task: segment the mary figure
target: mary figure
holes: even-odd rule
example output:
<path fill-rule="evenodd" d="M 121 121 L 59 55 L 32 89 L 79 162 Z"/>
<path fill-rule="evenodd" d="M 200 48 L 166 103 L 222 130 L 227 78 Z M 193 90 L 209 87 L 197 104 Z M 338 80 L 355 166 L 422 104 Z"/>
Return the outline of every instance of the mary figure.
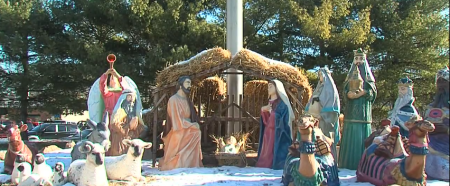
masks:
<path fill-rule="evenodd" d="M 283 169 L 288 152 L 288 148 L 292 143 L 292 121 L 294 120 L 295 116 L 288 97 L 285 91 L 283 84 L 278 80 L 273 80 L 268 83 L 269 104 L 261 108 L 260 135 L 258 153 L 258 160 L 256 164 L 257 167 L 271 168 L 277 170 Z"/>

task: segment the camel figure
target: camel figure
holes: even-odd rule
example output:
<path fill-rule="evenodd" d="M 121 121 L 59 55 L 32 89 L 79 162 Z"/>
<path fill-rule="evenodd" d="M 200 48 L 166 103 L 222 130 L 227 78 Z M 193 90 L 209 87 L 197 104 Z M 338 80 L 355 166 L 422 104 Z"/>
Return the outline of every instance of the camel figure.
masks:
<path fill-rule="evenodd" d="M 322 185 L 335 186 L 339 186 L 340 184 L 337 165 L 334 164 L 334 160 L 330 148 L 332 141 L 324 135 L 318 127 L 318 120 L 311 115 L 305 114 L 296 121 L 298 129 L 298 135 L 300 135 L 300 142 L 296 142 L 291 146 L 289 148 L 289 154 L 288 154 L 283 172 L 283 176 L 282 181 L 285 186 L 296 186 L 300 185 L 309 186 L 317 186 Z"/>
<path fill-rule="evenodd" d="M 365 150 L 360 162 L 356 173 L 358 182 L 369 182 L 377 186 L 385 186 L 395 184 L 405 186 L 426 186 L 426 175 L 424 171 L 425 166 L 426 154 L 428 154 L 428 133 L 434 131 L 435 127 L 431 122 L 413 117 L 410 121 L 404 124 L 409 128 L 409 141 L 407 142 L 409 146 L 409 153 L 405 150 L 404 145 L 405 141 L 401 137 L 399 133 L 399 128 L 395 126 L 391 127 L 391 132 L 387 135 L 375 137 L 374 142 Z M 380 138 L 382 138 L 381 143 Z"/>

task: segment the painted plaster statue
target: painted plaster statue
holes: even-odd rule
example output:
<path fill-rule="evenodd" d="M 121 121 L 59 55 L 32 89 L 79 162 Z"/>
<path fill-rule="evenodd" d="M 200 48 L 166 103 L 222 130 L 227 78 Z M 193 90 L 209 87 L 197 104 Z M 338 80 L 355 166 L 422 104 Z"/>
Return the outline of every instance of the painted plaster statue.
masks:
<path fill-rule="evenodd" d="M 386 186 L 395 184 L 405 186 L 411 186 L 426 185 L 427 176 L 424 171 L 425 167 L 426 157 L 429 151 L 428 142 L 428 133 L 433 131 L 435 128 L 431 122 L 416 117 L 412 117 L 411 121 L 405 122 L 405 126 L 409 129 L 409 147 L 405 147 L 401 138 L 398 126 L 387 127 L 392 131 L 384 136 L 375 137 L 374 142 L 365 151 L 361 159 L 356 173 L 358 182 L 369 182 L 377 186 Z M 404 148 L 409 148 L 409 155 L 405 149 Z M 389 151 L 382 151 L 383 148 Z M 376 139 L 380 142 L 375 143 Z"/>
<path fill-rule="evenodd" d="M 298 135 L 297 136 L 298 141 L 294 142 L 292 146 L 289 147 L 289 153 L 286 159 L 282 179 L 283 186 L 293 185 L 298 186 L 298 185 L 315 186 L 323 185 L 336 186 L 340 185 L 337 166 L 334 161 L 330 146 L 331 146 L 333 139 L 330 138 L 323 134 L 322 130 L 318 126 L 319 120 L 308 114 L 305 114 L 297 120 Z"/>
<path fill-rule="evenodd" d="M 125 139 L 131 139 L 144 138 L 148 131 L 147 127 L 144 123 L 142 117 L 142 105 L 141 101 L 137 97 L 139 94 L 134 90 L 125 89 L 127 90 L 123 90 L 122 94 L 119 98 L 117 103 L 114 109 L 110 126 L 111 137 L 110 135 L 111 142 L 111 146 L 107 153 L 108 156 L 118 156 L 127 153 L 128 146 L 121 142 Z"/>
<path fill-rule="evenodd" d="M 285 91 L 284 86 L 279 80 L 273 80 L 268 83 L 269 104 L 261 108 L 260 133 L 258 152 L 258 159 L 256 165 L 258 167 L 271 168 L 276 170 L 283 169 L 288 152 L 288 148 L 292 143 L 292 122 L 295 117 L 288 97 Z"/>
<path fill-rule="evenodd" d="M 169 100 L 167 106 L 167 120 L 164 126 L 162 138 L 164 145 L 164 157 L 162 157 L 159 163 L 159 169 L 163 171 L 178 168 L 184 168 L 201 167 L 203 166 L 202 161 L 203 158 L 201 150 L 201 131 L 198 123 L 199 119 L 193 104 L 189 97 L 191 86 L 191 79 L 187 76 L 181 76 L 177 83 L 177 91 Z"/>
<path fill-rule="evenodd" d="M 401 135 L 407 138 L 409 129 L 403 124 L 408 121 L 411 117 L 419 115 L 417 110 L 413 104 L 415 100 L 413 93 L 413 81 L 407 77 L 399 80 L 398 83 L 398 97 L 394 105 L 393 110 L 390 111 L 388 119 L 391 120 L 391 124 L 399 126 Z"/>
<path fill-rule="evenodd" d="M 103 116 L 106 112 L 113 113 L 114 108 L 116 104 L 124 89 L 131 89 L 130 86 L 134 85 L 133 89 L 138 89 L 134 82 L 128 77 L 124 77 L 119 74 L 113 67 L 113 63 L 115 62 L 115 55 L 111 54 L 106 58 L 110 64 L 110 68 L 95 81 L 91 88 L 89 92 L 87 104 L 88 105 L 89 117 L 94 122 L 98 123 L 102 122 Z"/>
<path fill-rule="evenodd" d="M 426 172 L 429 176 L 429 178 L 442 180 L 449 181 L 449 71 L 448 67 L 447 67 L 437 72 L 436 81 L 437 91 L 433 101 L 428 107 L 425 113 L 424 118 L 435 124 L 436 130 L 429 134 L 429 145 L 430 153 L 427 157 Z"/>
<path fill-rule="evenodd" d="M 103 116 L 107 113 L 112 113 L 110 116 L 109 127 L 110 132 L 113 126 L 111 119 L 115 116 L 114 112 L 116 107 L 121 107 L 117 104 L 121 98 L 123 90 L 129 90 L 135 92 L 135 101 L 137 112 L 141 113 L 142 107 L 142 103 L 139 91 L 137 86 L 132 79 L 127 76 L 122 76 L 112 67 L 116 59 L 115 55 L 111 54 L 107 56 L 110 67 L 101 77 L 97 79 L 91 87 L 88 98 L 88 103 L 89 119 L 95 122 L 99 123 L 103 121 Z M 114 139 L 113 138 L 114 134 L 110 135 L 111 147 L 106 154 L 108 156 L 112 156 L 111 152 L 115 151 L 113 147 L 118 144 L 113 144 Z M 120 153 L 115 155 L 121 155 Z M 137 116 L 141 117 L 140 114 Z M 118 143 L 121 144 L 121 141 Z"/>
<path fill-rule="evenodd" d="M 344 83 L 343 99 L 345 103 L 344 117 L 343 137 L 340 144 L 339 157 L 338 163 L 339 167 L 355 170 L 357 169 L 359 161 L 364 151 L 364 140 L 371 135 L 372 109 L 372 105 L 375 100 L 377 94 L 377 90 L 375 84 L 375 79 L 371 71 L 368 63 L 366 59 L 366 54 L 360 49 L 354 51 L 354 60 Z"/>
<path fill-rule="evenodd" d="M 319 120 L 319 127 L 324 133 L 328 138 L 333 139 L 331 150 L 335 161 L 337 161 L 336 143 L 339 142 L 340 131 L 339 126 L 340 104 L 339 95 L 333 79 L 329 70 L 325 67 L 326 68 L 320 68 L 318 74 L 319 78 L 319 82 L 313 93 L 313 94 L 306 106 L 305 111 L 312 115 Z"/>
<path fill-rule="evenodd" d="M 222 138 L 219 139 L 219 144 L 220 152 L 233 153 L 238 153 L 240 149 L 243 142 L 237 142 L 236 138 L 233 136 L 229 136 L 231 137 L 227 137 L 224 142 Z"/>

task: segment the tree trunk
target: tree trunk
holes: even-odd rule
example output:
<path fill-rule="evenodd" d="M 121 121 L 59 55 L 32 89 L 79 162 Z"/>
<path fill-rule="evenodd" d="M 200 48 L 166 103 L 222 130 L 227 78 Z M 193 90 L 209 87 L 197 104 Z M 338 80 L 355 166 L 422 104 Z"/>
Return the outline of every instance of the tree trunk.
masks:
<path fill-rule="evenodd" d="M 29 61 L 28 51 L 25 51 L 23 55 L 20 60 L 23 68 L 23 72 L 20 78 L 20 85 L 19 90 L 17 93 L 19 97 L 20 105 L 20 119 L 25 123 L 27 122 L 28 116 L 28 107 L 29 103 L 28 103 L 29 83 Z"/>

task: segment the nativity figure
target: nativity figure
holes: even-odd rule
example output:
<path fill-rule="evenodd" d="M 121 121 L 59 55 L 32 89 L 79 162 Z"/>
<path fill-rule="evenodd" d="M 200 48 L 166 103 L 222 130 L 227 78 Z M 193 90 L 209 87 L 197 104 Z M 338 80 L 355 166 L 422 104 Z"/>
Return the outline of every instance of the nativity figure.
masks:
<path fill-rule="evenodd" d="M 372 128 L 371 129 L 372 117 L 372 105 L 374 102 L 377 95 L 377 89 L 375 84 L 375 80 L 368 63 L 365 52 L 362 49 L 354 50 L 354 59 L 345 81 L 344 82 L 343 99 L 345 103 L 343 134 L 344 134 L 340 144 L 339 156 L 338 163 L 339 167 L 354 170 L 358 169 L 358 164 L 365 149 L 364 142 L 366 138 L 370 136 Z"/>
<path fill-rule="evenodd" d="M 196 112 L 196 110 L 190 98 L 191 80 L 189 76 L 181 76 L 178 81 L 176 87 L 177 92 L 172 96 L 169 99 L 167 106 L 167 119 L 163 129 L 162 139 L 164 143 L 164 157 L 162 157 L 159 163 L 159 169 L 163 171 L 170 170 L 177 168 L 184 168 L 203 167 L 202 160 L 203 158 L 201 150 L 201 132 L 199 124 L 199 118 Z"/>
<path fill-rule="evenodd" d="M 260 133 L 258 152 L 258 159 L 256 165 L 258 167 L 271 168 L 277 170 L 283 169 L 288 152 L 288 148 L 292 143 L 292 122 L 295 117 L 294 113 L 282 82 L 278 80 L 273 80 L 268 83 L 269 104 L 261 108 Z"/>

